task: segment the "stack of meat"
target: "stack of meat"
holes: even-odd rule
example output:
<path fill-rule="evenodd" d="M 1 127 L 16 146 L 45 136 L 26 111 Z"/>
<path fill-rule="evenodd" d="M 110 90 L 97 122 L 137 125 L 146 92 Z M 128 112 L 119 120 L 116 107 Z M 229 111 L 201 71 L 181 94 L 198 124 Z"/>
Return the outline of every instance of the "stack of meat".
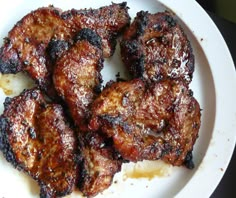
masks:
<path fill-rule="evenodd" d="M 40 8 L 26 15 L 13 27 L 0 50 L 0 72 L 4 74 L 24 71 L 34 80 L 37 86 L 32 89 L 24 90 L 20 95 L 13 98 L 6 98 L 4 104 L 4 111 L 0 118 L 0 149 L 7 160 L 18 169 L 24 171 L 35 179 L 40 186 L 40 197 L 53 197 L 64 196 L 71 193 L 76 186 L 85 196 L 92 197 L 106 189 L 111 185 L 114 174 L 121 170 L 122 163 L 161 159 L 170 164 L 179 166 L 183 165 L 190 169 L 194 167 L 192 156 L 193 146 L 197 138 L 200 125 L 200 107 L 189 87 L 194 69 L 194 58 L 191 46 L 181 27 L 168 12 L 152 14 L 142 11 L 138 12 L 134 20 L 131 24 L 126 3 L 114 4 L 97 9 L 71 10 L 65 12 L 52 6 Z M 130 72 L 132 79 L 108 83 L 105 88 L 101 87 L 102 79 L 101 72 L 103 65 L 104 59 L 113 55 L 116 44 L 116 40 L 122 33 L 122 38 L 120 43 L 122 60 Z"/>

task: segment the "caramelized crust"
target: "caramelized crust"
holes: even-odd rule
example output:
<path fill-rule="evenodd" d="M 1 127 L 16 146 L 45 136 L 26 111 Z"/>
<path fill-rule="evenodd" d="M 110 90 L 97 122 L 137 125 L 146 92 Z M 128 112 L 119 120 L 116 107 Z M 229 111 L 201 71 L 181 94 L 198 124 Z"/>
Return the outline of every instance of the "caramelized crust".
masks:
<path fill-rule="evenodd" d="M 0 73 L 16 73 L 20 71 L 24 71 L 28 73 L 31 78 L 35 80 L 41 90 L 43 90 L 50 96 L 56 98 L 55 90 L 53 89 L 51 75 L 54 67 L 51 65 L 50 56 L 46 55 L 48 43 L 52 40 L 65 40 L 71 43 L 75 34 L 83 28 L 90 28 L 97 32 L 102 39 L 102 48 L 104 57 L 108 57 L 113 54 L 115 46 L 115 40 L 124 28 L 128 25 L 130 20 L 125 2 L 120 4 L 114 4 L 97 9 L 81 10 L 77 10 L 73 9 L 64 13 L 59 9 L 52 6 L 40 8 L 24 16 L 13 28 L 8 34 L 8 36 L 0 50 Z"/>
<path fill-rule="evenodd" d="M 113 3 L 111 4 L 113 5 L 101 7 L 100 9 L 91 9 L 79 10 L 73 9 L 63 13 L 62 18 L 68 22 L 70 26 L 74 28 L 77 32 L 84 28 L 88 28 L 93 30 L 100 36 L 102 40 L 102 44 L 103 54 L 105 58 L 112 56 L 114 52 L 116 44 L 116 39 L 130 23 L 130 17 L 128 13 L 128 8 L 126 2 L 117 4 Z"/>
<path fill-rule="evenodd" d="M 55 88 L 67 105 L 75 124 L 80 129 L 78 130 L 80 157 L 80 162 L 79 162 L 81 173 L 79 177 L 78 186 L 83 194 L 90 197 L 95 195 L 109 187 L 112 181 L 114 174 L 120 170 L 121 162 L 115 158 L 115 152 L 113 147 L 108 142 L 107 138 L 98 132 L 88 132 L 87 121 L 90 116 L 91 116 L 90 105 L 94 100 L 100 90 L 101 76 L 100 71 L 103 65 L 102 50 L 101 51 L 102 45 L 101 38 L 92 30 L 87 28 L 81 30 L 76 36 L 76 41 L 74 45 L 62 54 L 60 58 L 56 62 L 55 68 L 53 76 Z"/>
<path fill-rule="evenodd" d="M 54 72 L 53 77 L 54 85 L 56 89 L 59 96 L 64 100 L 68 107 L 72 117 L 76 125 L 82 130 L 86 130 L 87 126 L 86 121 L 90 114 L 89 107 L 90 103 L 94 100 L 100 90 L 101 78 L 100 72 L 103 66 L 103 61 L 101 47 L 101 40 L 99 36 L 93 31 L 89 29 L 82 29 L 76 37 L 77 41 L 74 45 L 61 56 L 56 63 Z"/>
<path fill-rule="evenodd" d="M 112 141 L 103 134 L 99 132 L 89 132 L 82 134 L 81 132 L 79 135 L 79 141 L 80 145 L 79 145 L 81 156 L 81 165 L 80 169 L 82 170 L 79 179 L 78 186 L 84 196 L 91 197 L 96 195 L 106 189 L 111 185 L 113 178 L 116 172 L 120 171 L 121 167 L 121 160 L 117 158 L 117 154 L 112 146 Z"/>
<path fill-rule="evenodd" d="M 56 104 L 47 104 L 39 90 L 27 90 L 20 95 L 11 99 L 6 99 L 4 112 L 0 118 L 0 148 L 7 161 L 14 165 L 17 169 L 22 170 L 34 178 L 40 186 L 40 197 L 54 197 L 63 196 L 71 193 L 75 185 L 77 177 L 76 148 L 76 139 L 73 131 L 71 130 L 66 122 L 63 111 L 61 106 Z"/>
<path fill-rule="evenodd" d="M 140 160 L 155 160 L 160 158 L 174 165 L 185 165 L 189 168 L 193 168 L 191 154 L 196 138 L 197 138 L 200 125 L 200 110 L 198 102 L 193 98 L 192 93 L 182 81 L 177 81 L 169 80 L 156 83 L 147 86 L 142 80 L 136 79 L 129 82 L 122 82 L 114 83 L 105 89 L 92 104 L 92 113 L 93 117 L 90 122 L 90 126 L 91 130 L 96 130 L 100 128 L 106 134 L 113 139 L 114 145 L 124 159 L 136 162 Z"/>
<path fill-rule="evenodd" d="M 109 6 L 105 6 L 98 9 L 70 10 L 64 12 L 52 6 L 40 8 L 26 15 L 13 27 L 0 50 L 0 72 L 4 74 L 25 71 L 36 81 L 39 89 L 25 90 L 18 96 L 12 99 L 6 98 L 4 105 L 4 111 L 0 118 L 0 149 L 5 157 L 14 167 L 27 173 L 37 181 L 40 187 L 40 197 L 60 197 L 71 193 L 76 185 L 84 196 L 92 197 L 108 188 L 111 184 L 114 176 L 121 168 L 122 161 L 131 161 L 152 160 L 161 159 L 173 165 L 182 166 L 193 168 L 192 151 L 199 132 L 201 115 L 199 105 L 188 86 L 191 81 L 194 68 L 194 58 L 190 44 L 182 29 L 168 12 L 152 14 L 143 11 L 139 12 L 133 22 L 124 33 L 121 45 L 121 57 L 134 79 L 127 82 L 110 82 L 101 93 L 101 71 L 104 59 L 113 55 L 118 35 L 130 24 L 127 4 L 123 2 L 118 4 L 113 3 Z M 49 103 L 45 100 L 40 89 L 54 100 L 62 99 L 64 107 L 68 109 L 68 114 L 64 115 L 62 105 Z M 65 117 L 72 118 L 77 134 L 70 127 Z"/>
<path fill-rule="evenodd" d="M 169 12 L 162 12 L 154 14 L 142 11 L 140 10 L 130 26 L 125 32 L 123 36 L 123 40 L 121 42 L 121 55 L 124 63 L 134 78 L 140 77 L 148 81 L 157 81 L 165 79 L 182 79 L 187 83 L 191 82 L 194 69 L 194 56 L 189 42 L 181 27 L 173 18 Z"/>
<path fill-rule="evenodd" d="M 16 73 L 20 71 L 26 71 L 32 79 L 35 80 L 39 87 L 50 95 L 54 96 L 55 94 L 54 90 L 51 86 L 51 74 L 52 70 L 51 66 L 47 66 L 47 62 L 46 57 L 45 50 L 49 42 L 53 36 L 61 38 L 61 34 L 64 37 L 68 37 L 72 32 L 70 28 L 67 25 L 66 21 L 62 20 L 60 15 L 62 11 L 59 9 L 52 7 L 44 7 L 36 10 L 28 14 L 19 21 L 8 34 L 8 36 L 5 40 L 4 44 L 0 50 L 0 72 L 4 74 L 9 73 Z"/>

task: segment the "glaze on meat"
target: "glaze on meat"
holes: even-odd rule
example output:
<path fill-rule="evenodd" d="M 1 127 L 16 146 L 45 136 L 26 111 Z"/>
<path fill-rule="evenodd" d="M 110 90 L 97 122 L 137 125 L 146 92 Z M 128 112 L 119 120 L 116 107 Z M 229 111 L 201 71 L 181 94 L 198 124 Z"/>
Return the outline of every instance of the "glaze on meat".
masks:
<path fill-rule="evenodd" d="M 105 135 L 97 131 L 93 132 L 89 131 L 87 120 L 91 117 L 90 106 L 91 104 L 97 96 L 100 91 L 101 81 L 101 76 L 100 72 L 103 66 L 102 45 L 101 37 L 91 29 L 85 28 L 80 31 L 76 36 L 74 45 L 62 54 L 60 58 L 56 61 L 55 68 L 53 75 L 54 84 L 59 96 L 64 100 L 68 107 L 72 118 L 75 124 L 78 128 L 80 159 L 79 163 L 81 174 L 79 175 L 78 186 L 83 195 L 91 197 L 101 192 L 110 186 L 114 175 L 116 172 L 120 171 L 122 161 L 117 159 L 115 150 L 109 142 Z"/>
<path fill-rule="evenodd" d="M 62 18 L 68 22 L 70 26 L 74 28 L 76 33 L 83 28 L 87 28 L 91 29 L 97 33 L 101 37 L 102 41 L 102 45 L 103 53 L 104 57 L 107 58 L 113 55 L 115 49 L 116 43 L 116 39 L 130 23 L 130 17 L 128 13 L 128 8 L 126 2 L 118 3 L 119 4 L 112 3 L 112 5 L 108 6 L 101 7 L 100 9 L 92 9 L 78 10 L 74 9 L 67 11 L 62 14 Z"/>
<path fill-rule="evenodd" d="M 38 88 L 23 91 L 20 95 L 13 98 L 6 98 L 4 105 L 4 111 L 0 118 L 0 149 L 7 161 L 19 170 L 26 172 L 36 180 L 40 187 L 40 197 L 61 197 L 70 194 L 77 186 L 84 196 L 93 197 L 105 190 L 111 185 L 114 175 L 121 170 L 122 162 L 129 161 L 155 160 L 159 159 L 176 166 L 185 166 L 191 170 L 194 166 L 192 152 L 194 144 L 198 136 L 201 114 L 199 105 L 188 86 L 191 81 L 194 70 L 194 58 L 191 46 L 181 27 L 168 12 L 152 14 L 144 11 L 138 12 L 131 26 L 127 4 L 123 3 L 113 4 L 96 9 L 71 10 L 65 11 L 52 6 L 40 8 L 28 14 L 19 21 L 8 34 L 0 51 L 0 72 L 4 74 L 25 71 L 36 82 Z M 125 30 L 120 46 L 121 50 L 121 58 L 133 77 L 132 81 L 111 82 L 101 91 L 102 78 L 101 73 L 104 59 L 113 55 L 117 37 Z M 50 103 L 44 99 L 43 92 L 50 97 Z M 61 104 L 55 104 L 55 100 Z"/>
<path fill-rule="evenodd" d="M 113 180 L 115 173 L 119 172 L 121 168 L 122 161 L 118 157 L 117 153 L 112 145 L 112 140 L 106 137 L 107 136 L 99 131 L 95 132 L 79 133 L 79 144 L 80 142 L 79 149 L 81 154 L 80 167 L 81 173 L 79 177 L 78 186 L 83 195 L 87 197 L 93 197 L 104 190 L 108 188 L 111 184 Z"/>
<path fill-rule="evenodd" d="M 40 8 L 24 16 L 13 28 L 5 39 L 3 46 L 0 49 L 0 72 L 4 74 L 9 73 L 16 73 L 20 71 L 24 71 L 28 73 L 31 78 L 35 80 L 40 89 L 46 92 L 50 96 L 55 99 L 56 95 L 52 85 L 52 81 L 51 77 L 53 69 L 52 61 L 50 61 L 50 56 L 47 55 L 47 49 L 48 43 L 52 40 L 64 40 L 70 43 L 79 30 L 86 28 L 94 29 L 102 39 L 102 48 L 104 57 L 108 57 L 112 55 L 114 51 L 117 37 L 125 27 L 129 24 L 130 20 L 128 13 L 128 8 L 125 3 L 115 4 L 114 3 L 109 6 L 105 6 L 98 9 L 78 10 L 73 9 L 65 12 L 52 6 Z"/>
<path fill-rule="evenodd" d="M 148 85 L 140 79 L 136 79 L 128 82 L 116 82 L 105 88 L 92 105 L 92 113 L 93 117 L 90 122 L 90 126 L 91 130 L 101 129 L 106 134 L 113 139 L 114 145 L 124 159 L 136 162 L 142 160 L 151 160 L 162 159 L 167 162 L 177 166 L 184 165 L 189 168 L 193 168 L 193 164 L 191 154 L 194 144 L 198 135 L 200 124 L 200 108 L 198 103 L 192 95 L 192 91 L 188 89 L 186 85 L 181 81 L 168 80 Z"/>
<path fill-rule="evenodd" d="M 121 42 L 121 54 L 123 62 L 129 70 L 132 76 L 145 79 L 147 81 L 159 81 L 165 79 L 181 79 L 188 83 L 190 83 L 192 79 L 192 75 L 194 71 L 194 56 L 189 42 L 181 27 L 175 20 L 171 14 L 167 12 L 163 12 L 152 14 L 140 10 L 137 14 L 134 20 L 130 26 L 125 32 L 123 36 L 123 40 Z"/>
<path fill-rule="evenodd" d="M 34 89 L 25 91 L 21 94 L 11 99 L 7 98 L 4 103 L 5 107 L 4 112 L 0 118 L 0 148 L 6 160 L 19 170 L 21 170 L 27 173 L 37 181 L 40 187 L 40 197 L 55 197 L 64 196 L 71 193 L 75 186 L 78 171 L 76 158 L 77 154 L 76 138 L 74 133 L 67 123 L 61 106 L 56 104 L 47 104 L 39 90 Z"/>
<path fill-rule="evenodd" d="M 87 124 L 86 120 L 89 118 L 90 114 L 89 107 L 91 103 L 95 98 L 100 91 L 100 88 L 102 80 L 100 72 L 103 66 L 103 59 L 101 47 L 101 39 L 93 30 L 89 29 L 82 29 L 77 35 L 75 44 L 61 56 L 58 60 L 55 65 L 55 69 L 53 75 L 53 80 L 55 88 L 59 96 L 64 100 L 68 107 L 74 122 L 81 130 L 87 130 Z"/>

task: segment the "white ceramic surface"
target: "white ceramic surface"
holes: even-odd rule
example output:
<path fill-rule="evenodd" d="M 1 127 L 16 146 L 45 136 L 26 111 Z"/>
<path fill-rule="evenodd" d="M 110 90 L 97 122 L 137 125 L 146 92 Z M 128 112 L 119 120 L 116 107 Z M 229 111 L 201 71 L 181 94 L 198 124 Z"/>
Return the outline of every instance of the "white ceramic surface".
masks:
<path fill-rule="evenodd" d="M 113 185 L 97 197 L 132 197 L 141 198 L 145 197 L 152 198 L 162 197 L 166 198 L 171 197 L 209 197 L 221 179 L 226 169 L 232 154 L 236 139 L 236 109 L 235 105 L 236 97 L 236 75 L 232 59 L 225 43 L 217 28 L 202 8 L 193 0 L 162 0 L 158 1 L 152 0 L 127 0 L 129 12 L 132 19 L 139 10 L 147 10 L 152 13 L 165 10 L 170 10 L 174 13 L 177 20 L 183 27 L 192 45 L 195 56 L 195 70 L 191 87 L 202 108 L 202 122 L 198 139 L 194 147 L 194 157 L 195 167 L 192 171 L 182 167 L 171 167 L 167 165 L 159 165 L 159 169 L 165 172 L 164 176 L 151 179 L 144 178 L 139 179 L 125 178 L 126 170 L 135 167 L 132 163 L 123 167 L 123 171 L 115 176 Z M 73 8 L 88 8 L 90 7 L 97 8 L 101 6 L 112 4 L 110 0 L 97 1 L 92 0 L 80 1 L 67 0 L 67 1 L 60 0 L 52 1 L 47 0 L 35 1 L 25 0 L 17 1 L 9 0 L 1 2 L 0 11 L 0 44 L 14 24 L 30 11 L 42 6 L 46 6 L 52 4 L 65 10 Z M 29 177 L 24 174 L 17 171 L 0 155 L 0 198 L 29 197 L 38 197 L 39 189 L 36 183 Z M 102 72 L 104 81 L 115 79 L 115 75 L 120 71 L 121 77 L 126 77 L 127 72 L 124 68 L 119 56 L 119 48 L 118 46 L 115 54 L 112 58 L 105 60 L 105 66 Z M 12 79 L 14 87 L 14 95 L 18 94 L 26 84 L 22 83 L 23 79 L 21 75 Z M 4 93 L 0 88 L 0 109 L 2 112 L 4 98 L 6 97 Z M 80 197 L 80 192 L 75 192 L 67 197 Z M 114 3 L 122 2 L 122 0 L 113 0 Z"/>

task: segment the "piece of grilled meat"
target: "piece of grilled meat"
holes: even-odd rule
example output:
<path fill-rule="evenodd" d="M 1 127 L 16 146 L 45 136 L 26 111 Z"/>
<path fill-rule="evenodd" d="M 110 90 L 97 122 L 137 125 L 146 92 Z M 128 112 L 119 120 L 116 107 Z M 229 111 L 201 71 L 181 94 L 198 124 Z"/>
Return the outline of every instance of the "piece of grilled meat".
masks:
<path fill-rule="evenodd" d="M 36 81 L 36 83 L 40 89 L 45 91 L 51 97 L 56 98 L 55 91 L 53 88 L 51 76 L 53 69 L 52 61 L 50 61 L 50 56 L 47 55 L 48 48 L 47 47 L 49 42 L 55 40 L 67 41 L 70 43 L 76 33 L 83 28 L 89 28 L 95 30 L 102 39 L 102 46 L 104 57 L 108 57 L 113 54 L 115 46 L 115 40 L 124 28 L 129 24 L 130 20 L 126 3 L 121 3 L 102 7 L 98 9 L 78 10 L 73 9 L 69 11 L 63 12 L 59 9 L 52 6 L 40 8 L 24 16 L 13 28 L 5 39 L 3 46 L 0 49 L 0 72 L 5 74 L 8 73 L 16 73 L 20 71 L 24 71 L 28 73 L 30 77 Z M 64 45 L 63 48 L 68 49 Z"/>
<path fill-rule="evenodd" d="M 193 165 L 191 153 L 196 139 L 197 138 L 200 125 L 200 108 L 198 103 L 192 95 L 192 91 L 181 81 L 168 80 L 157 83 L 153 83 L 148 85 L 140 79 L 135 79 L 128 82 L 116 82 L 105 88 L 91 106 L 93 116 L 90 122 L 90 129 L 95 130 L 100 129 L 110 137 L 112 137 L 114 143 L 114 147 L 118 150 L 123 158 L 135 162 L 141 160 L 155 160 L 160 158 L 174 165 L 184 165 L 189 168 L 193 168 Z"/>
<path fill-rule="evenodd" d="M 89 29 L 82 29 L 77 35 L 75 44 L 69 49 L 63 53 L 56 63 L 53 75 L 53 80 L 55 88 L 59 96 L 64 100 L 68 107 L 75 124 L 83 131 L 87 130 L 87 120 L 90 114 L 89 107 L 91 103 L 96 97 L 100 90 L 102 79 L 100 72 L 103 66 L 103 60 L 101 46 L 101 39 L 93 30 Z"/>
<path fill-rule="evenodd" d="M 134 20 L 130 26 L 125 32 L 123 36 L 123 40 L 121 42 L 121 55 L 124 63 L 134 78 L 142 78 L 148 81 L 157 81 L 165 79 L 181 79 L 188 83 L 190 83 L 192 79 L 192 75 L 194 71 L 194 57 L 190 43 L 182 29 L 170 13 L 166 12 L 162 12 L 154 14 L 142 11 L 139 11 Z"/>
<path fill-rule="evenodd" d="M 103 54 L 105 58 L 112 56 L 114 52 L 116 44 L 116 39 L 124 30 L 130 23 L 130 17 L 128 11 L 127 2 L 121 3 L 113 3 L 109 6 L 105 6 L 98 9 L 92 9 L 78 10 L 74 9 L 67 11 L 62 14 L 62 18 L 67 21 L 68 24 L 76 30 L 76 32 L 84 28 L 88 28 L 93 30 L 100 36 L 102 40 L 102 44 Z"/>
<path fill-rule="evenodd" d="M 80 167 L 81 173 L 80 171 L 78 186 L 83 195 L 87 197 L 92 197 L 103 191 L 108 188 L 111 184 L 114 176 L 121 168 L 122 161 L 118 157 L 117 153 L 113 148 L 111 139 L 108 139 L 105 135 L 100 132 L 90 132 L 83 133 L 79 133 L 79 148 L 81 156 L 80 161 Z"/>
<path fill-rule="evenodd" d="M 106 137 L 106 136 L 97 131 L 93 132 L 88 131 L 87 122 L 91 115 L 90 110 L 90 106 L 100 91 L 100 87 L 102 81 L 100 72 L 103 66 L 102 43 L 100 36 L 93 30 L 86 28 L 80 31 L 76 36 L 74 45 L 72 46 L 60 56 L 56 62 L 53 77 L 53 81 L 58 94 L 64 100 L 68 107 L 72 118 L 78 129 L 80 160 L 79 164 L 81 172 L 79 176 L 78 186 L 83 195 L 91 197 L 95 195 L 109 187 L 112 181 L 114 174 L 120 170 L 121 166 L 121 160 L 116 159 L 116 153 Z"/>
<path fill-rule="evenodd" d="M 0 49 L 0 72 L 4 74 L 11 73 L 16 73 L 22 71 L 27 72 L 32 79 L 35 80 L 39 87 L 43 90 L 47 92 L 49 96 L 55 95 L 55 91 L 51 85 L 51 81 L 50 77 L 52 70 L 51 66 L 47 66 L 47 63 L 45 51 L 47 46 L 49 42 L 53 36 L 57 38 L 64 39 L 60 37 L 62 36 L 66 38 L 70 36 L 73 32 L 67 25 L 66 21 L 62 20 L 60 15 L 62 12 L 60 9 L 52 7 L 44 7 L 36 10 L 28 14 L 21 19 L 9 32 L 7 38 L 5 38 L 3 46 Z"/>
<path fill-rule="evenodd" d="M 39 90 L 34 89 L 32 90 L 26 90 L 19 95 L 11 99 L 7 98 L 4 104 L 5 109 L 0 118 L 0 149 L 7 161 L 14 165 L 18 170 L 22 170 L 34 178 L 38 183 L 40 187 L 40 197 L 55 197 L 67 195 L 74 189 L 77 178 L 77 144 L 75 135 L 67 123 L 61 106 L 57 104 L 47 104 Z"/>

